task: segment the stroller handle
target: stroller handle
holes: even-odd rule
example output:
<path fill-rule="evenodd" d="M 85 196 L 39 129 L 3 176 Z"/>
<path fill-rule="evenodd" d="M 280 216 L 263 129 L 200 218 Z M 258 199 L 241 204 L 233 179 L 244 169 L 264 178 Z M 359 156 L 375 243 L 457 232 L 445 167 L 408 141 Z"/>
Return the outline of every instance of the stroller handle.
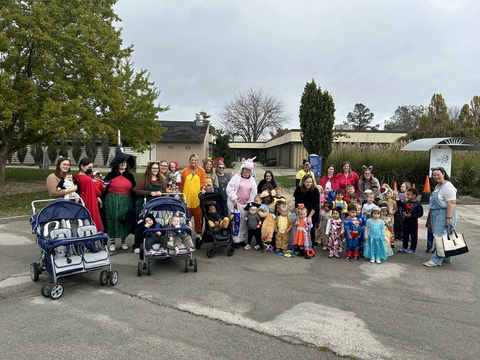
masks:
<path fill-rule="evenodd" d="M 52 199 L 47 199 L 35 200 L 31 202 L 32 211 L 33 215 L 36 214 L 36 209 L 35 204 L 38 204 L 48 202 L 48 203 L 58 201 L 73 201 L 80 200 L 81 203 L 84 207 L 85 205 L 85 204 L 81 198 L 77 199 L 73 199 L 55 198 L 50 198 Z"/>

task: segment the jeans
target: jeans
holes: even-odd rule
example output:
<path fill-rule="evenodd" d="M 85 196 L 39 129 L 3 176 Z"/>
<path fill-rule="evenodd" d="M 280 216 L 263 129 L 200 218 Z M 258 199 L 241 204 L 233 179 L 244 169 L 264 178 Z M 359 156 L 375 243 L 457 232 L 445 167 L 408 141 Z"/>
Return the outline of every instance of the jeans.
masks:
<path fill-rule="evenodd" d="M 436 250 L 435 250 L 432 257 L 431 257 L 430 261 L 431 261 L 436 264 L 436 265 L 441 266 L 444 260 L 446 263 L 450 263 L 451 261 L 451 257 L 442 257 L 438 256 Z"/>

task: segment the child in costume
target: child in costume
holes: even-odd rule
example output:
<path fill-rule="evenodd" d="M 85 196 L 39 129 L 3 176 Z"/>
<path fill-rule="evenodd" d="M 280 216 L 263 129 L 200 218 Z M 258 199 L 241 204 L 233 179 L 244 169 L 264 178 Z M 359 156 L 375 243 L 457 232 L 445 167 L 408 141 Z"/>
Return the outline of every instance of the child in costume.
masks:
<path fill-rule="evenodd" d="M 297 214 L 296 216 L 295 201 L 293 200 L 288 203 L 288 214 L 292 219 L 293 223 L 293 227 L 291 232 L 290 233 L 290 239 L 289 244 L 291 249 L 293 249 L 293 242 L 296 228 L 295 227 L 296 220 Z"/>
<path fill-rule="evenodd" d="M 351 184 L 348 184 L 346 188 L 346 192 L 344 196 L 344 199 L 348 206 L 349 203 L 350 205 L 350 196 L 353 194 L 355 194 L 355 186 Z"/>
<path fill-rule="evenodd" d="M 222 215 L 218 214 L 217 209 L 215 203 L 213 203 L 208 205 L 207 212 L 207 217 L 210 228 L 215 229 L 224 229 L 228 228 L 229 224 L 229 218 L 225 216 L 220 216 Z"/>
<path fill-rule="evenodd" d="M 418 189 L 412 188 L 406 191 L 406 199 L 407 201 L 404 205 L 402 209 L 402 215 L 404 216 L 403 237 L 403 245 L 399 252 L 404 253 L 416 254 L 416 248 L 418 240 L 418 218 L 423 217 L 423 207 L 421 203 L 416 200 L 419 194 Z M 408 249 L 408 243 L 410 239 L 410 249 Z"/>
<path fill-rule="evenodd" d="M 376 206 L 374 202 L 374 196 L 373 191 L 367 190 L 364 192 L 365 194 L 366 203 L 362 206 L 362 213 L 366 221 L 367 220 L 370 218 L 370 212 L 372 208 Z"/>
<path fill-rule="evenodd" d="M 275 190 L 275 195 L 274 199 L 275 205 L 275 214 L 278 215 L 279 213 L 279 206 L 283 204 L 286 205 L 288 204 L 287 199 L 283 196 L 283 192 L 282 188 L 278 187 L 276 187 Z"/>
<path fill-rule="evenodd" d="M 286 253 L 289 249 L 290 233 L 293 227 L 293 222 L 292 218 L 288 214 L 288 208 L 285 204 L 279 205 L 279 214 L 276 219 L 276 224 L 275 229 L 276 233 L 275 236 L 275 240 L 276 252 L 280 252 Z"/>
<path fill-rule="evenodd" d="M 393 200 L 395 200 L 397 206 L 397 210 L 394 215 L 394 239 L 399 241 L 404 238 L 403 237 L 403 218 L 401 214 L 401 209 L 403 205 L 403 203 L 399 198 L 399 194 L 398 190 L 393 190 L 393 197 L 392 195 Z"/>
<path fill-rule="evenodd" d="M 326 232 L 328 220 L 332 218 L 332 212 L 333 204 L 331 201 L 327 200 L 325 201 L 324 201 L 320 218 L 319 230 L 316 234 L 316 245 L 319 246 L 323 246 L 324 251 L 328 250 L 326 243 L 327 243 L 327 239 Z"/>
<path fill-rule="evenodd" d="M 350 204 L 347 209 L 348 211 L 348 215 L 344 221 L 344 225 L 346 241 L 346 260 L 348 261 L 359 260 L 359 245 L 362 241 L 361 240 L 363 237 L 363 230 L 364 228 L 361 220 L 357 216 L 357 208 L 355 204 Z"/>
<path fill-rule="evenodd" d="M 67 189 L 71 188 L 75 185 L 79 186 L 78 185 L 71 172 L 68 171 L 64 176 L 57 186 L 57 190 Z M 76 192 L 72 192 L 63 196 L 66 199 L 75 199 L 78 203 L 80 199 L 80 195 Z"/>
<path fill-rule="evenodd" d="M 380 218 L 384 221 L 385 224 L 386 242 L 387 243 L 389 248 L 394 248 L 394 221 L 393 217 L 389 212 L 388 204 L 383 200 L 379 202 L 378 206 L 379 206 L 381 210 L 381 214 Z M 387 254 L 387 256 L 390 251 L 389 252 L 387 248 L 386 247 Z"/>
<path fill-rule="evenodd" d="M 161 255 L 165 255 L 166 253 L 167 242 L 168 242 L 167 238 L 164 234 L 163 236 L 161 230 L 154 233 L 147 233 L 145 240 L 145 255 L 152 255 L 156 254 Z M 154 228 L 156 222 L 153 214 L 147 214 L 144 219 L 143 224 L 139 228 L 138 230 L 140 237 L 146 229 Z M 161 247 L 157 250 L 153 250 L 153 245 L 158 243 Z"/>
<path fill-rule="evenodd" d="M 337 189 L 335 192 L 335 199 L 333 202 L 333 207 L 336 207 L 340 209 L 342 218 L 344 218 L 345 214 L 347 214 L 347 203 L 344 199 L 344 191 L 341 189 Z"/>
<path fill-rule="evenodd" d="M 260 195 L 262 203 L 259 209 L 258 208 L 258 213 L 262 220 L 262 226 L 261 231 L 262 237 L 262 241 L 264 245 L 264 253 L 272 246 L 272 247 L 276 246 L 272 243 L 275 226 L 275 217 L 274 213 L 275 209 L 275 204 L 274 200 L 275 190 L 264 190 Z"/>
<path fill-rule="evenodd" d="M 381 264 L 381 259 L 386 260 L 387 256 L 386 254 L 384 242 L 385 236 L 385 224 L 381 218 L 380 220 L 381 210 L 377 205 L 371 209 L 371 218 L 367 220 L 364 235 L 366 241 L 365 250 L 364 254 L 366 258 L 370 258 L 370 262 L 373 263 Z"/>
<path fill-rule="evenodd" d="M 179 248 L 182 243 L 189 252 L 194 252 L 195 248 L 191 236 L 186 231 L 176 230 L 172 231 L 168 231 L 168 237 L 169 241 L 173 242 L 173 245 L 175 250 L 175 254 L 178 255 L 179 253 Z M 171 226 L 174 228 L 181 228 L 181 220 L 179 216 L 173 216 L 171 220 Z"/>
<path fill-rule="evenodd" d="M 331 218 L 327 220 L 326 230 L 325 228 L 326 239 L 325 243 L 324 243 L 329 251 L 329 258 L 335 257 L 340 258 L 339 252 L 341 253 L 343 245 L 342 238 L 344 231 L 343 222 L 340 217 L 341 213 L 339 208 L 333 208 L 331 211 Z"/>
<path fill-rule="evenodd" d="M 247 250 L 251 249 L 252 239 L 255 236 L 256 244 L 254 247 L 255 250 L 259 250 L 261 246 L 260 247 L 261 241 L 261 230 L 262 222 L 260 217 L 257 212 L 257 211 L 261 204 L 254 202 L 250 202 L 246 205 L 245 209 L 247 213 L 244 219 L 247 224 L 248 232 L 247 245 L 244 246 L 244 249 Z"/>
<path fill-rule="evenodd" d="M 174 160 L 169 163 L 168 168 L 167 176 L 168 184 L 168 189 L 172 190 L 172 192 L 178 192 L 179 187 L 181 180 L 181 174 L 178 167 L 178 162 Z"/>
<path fill-rule="evenodd" d="M 102 175 L 100 171 L 95 171 L 93 174 L 93 179 L 92 177 L 93 182 L 97 185 L 101 192 L 103 192 L 105 191 L 107 187 L 103 180 L 103 179 Z M 100 208 L 104 207 L 103 206 L 103 203 L 101 199 L 101 197 L 97 197 L 97 200 Z"/>
<path fill-rule="evenodd" d="M 311 245 L 310 230 L 307 223 L 307 210 L 303 204 L 299 204 L 297 208 L 296 230 L 295 232 L 293 246 L 299 249 L 300 255 L 304 255 L 306 260 L 311 258 L 306 253 L 306 249 L 307 243 Z"/>

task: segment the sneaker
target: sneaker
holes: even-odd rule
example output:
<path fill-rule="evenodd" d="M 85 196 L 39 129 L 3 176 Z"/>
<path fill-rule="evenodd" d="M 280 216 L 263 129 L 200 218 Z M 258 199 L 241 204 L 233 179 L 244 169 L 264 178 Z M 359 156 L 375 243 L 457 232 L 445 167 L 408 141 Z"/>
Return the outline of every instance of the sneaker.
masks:
<path fill-rule="evenodd" d="M 377 264 L 381 264 L 381 260 L 380 259 L 376 259 L 376 262 Z"/>
<path fill-rule="evenodd" d="M 372 258 L 370 261 L 371 263 L 375 263 L 375 259 Z"/>
<path fill-rule="evenodd" d="M 248 245 L 244 246 L 245 251 L 246 250 L 250 250 L 251 249 L 251 245 L 247 244 Z"/>
<path fill-rule="evenodd" d="M 260 249 L 260 245 L 255 245 L 254 248 L 255 250 L 259 250 Z"/>
<path fill-rule="evenodd" d="M 126 243 L 122 243 L 121 246 L 123 250 L 128 250 L 128 247 Z"/>
<path fill-rule="evenodd" d="M 324 246 L 322 249 L 323 251 L 327 251 L 328 249 L 328 248 Z"/>
<path fill-rule="evenodd" d="M 338 253 L 334 253 L 334 255 L 336 258 L 340 258 L 340 255 Z"/>
<path fill-rule="evenodd" d="M 402 247 L 403 248 L 401 248 L 397 251 L 400 253 L 406 253 L 407 251 L 407 249 L 406 249 Z"/>
<path fill-rule="evenodd" d="M 150 256 L 154 254 L 154 253 L 153 249 L 149 249 L 151 250 L 147 250 L 149 251 L 145 254 L 148 256 Z"/>
<path fill-rule="evenodd" d="M 135 254 L 139 254 L 140 252 L 140 248 L 135 248 L 134 251 Z"/>
<path fill-rule="evenodd" d="M 409 249 L 405 251 L 407 252 L 405 253 L 411 254 L 415 254 L 416 256 L 417 252 L 416 250 Z"/>
<path fill-rule="evenodd" d="M 113 245 L 112 243 L 109 247 L 109 251 L 111 252 L 115 252 L 116 250 L 114 243 Z"/>
<path fill-rule="evenodd" d="M 433 250 L 429 248 L 427 248 L 426 251 L 426 253 L 433 253 Z"/>

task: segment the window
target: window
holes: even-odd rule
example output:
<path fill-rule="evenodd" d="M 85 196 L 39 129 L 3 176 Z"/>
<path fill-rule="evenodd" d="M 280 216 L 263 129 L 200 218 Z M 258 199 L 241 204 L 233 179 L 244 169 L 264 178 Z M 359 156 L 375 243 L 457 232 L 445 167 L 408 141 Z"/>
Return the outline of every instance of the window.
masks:
<path fill-rule="evenodd" d="M 193 148 L 189 145 L 186 145 L 185 148 L 186 150 L 190 150 Z"/>
<path fill-rule="evenodd" d="M 167 148 L 169 150 L 174 150 L 174 146 L 172 145 L 168 145 Z"/>

